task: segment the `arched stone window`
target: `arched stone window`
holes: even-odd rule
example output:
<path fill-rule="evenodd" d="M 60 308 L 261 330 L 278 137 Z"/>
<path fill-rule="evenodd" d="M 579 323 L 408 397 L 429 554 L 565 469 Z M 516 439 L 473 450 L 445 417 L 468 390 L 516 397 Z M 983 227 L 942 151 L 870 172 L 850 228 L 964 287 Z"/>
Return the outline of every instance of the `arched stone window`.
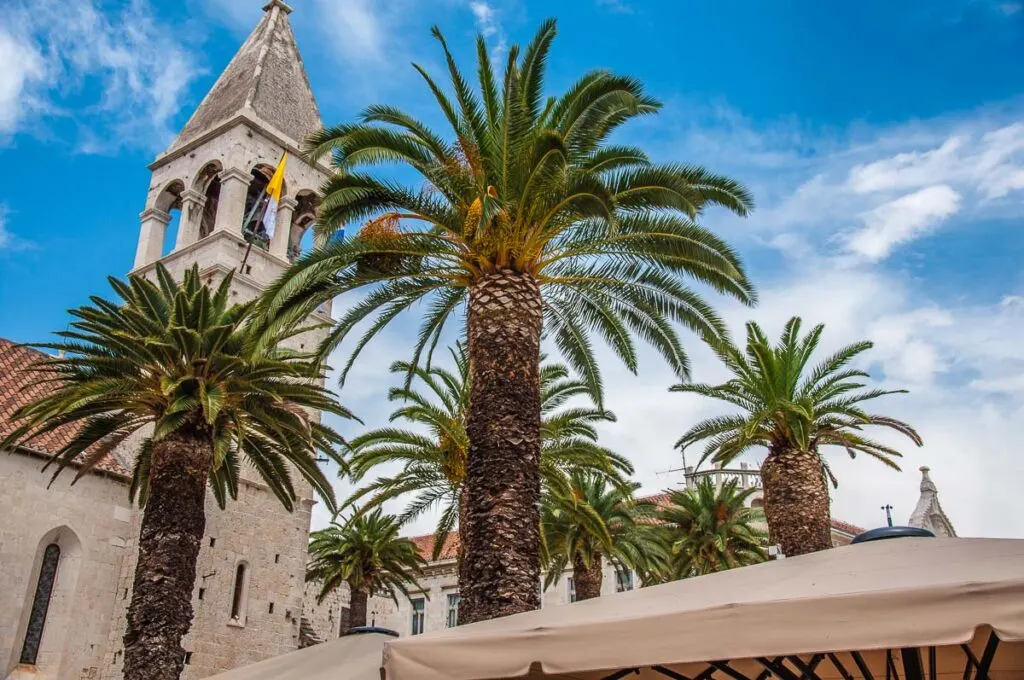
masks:
<path fill-rule="evenodd" d="M 161 256 L 169 254 L 174 248 L 180 226 L 182 203 L 182 195 L 185 190 L 185 184 L 179 180 L 174 180 L 167 185 L 157 198 L 153 207 L 170 215 L 170 219 L 166 227 L 161 240 Z"/>
<path fill-rule="evenodd" d="M 219 162 L 215 161 L 206 165 L 197 175 L 195 188 L 205 196 L 202 213 L 199 219 L 199 225 L 198 238 L 204 238 L 213 232 L 215 224 L 221 189 L 221 181 L 219 177 L 222 167 Z"/>
<path fill-rule="evenodd" d="M 287 254 L 289 261 L 293 262 L 303 253 L 313 248 L 313 235 L 311 227 L 315 224 L 317 211 L 320 201 L 318 196 L 310 190 L 302 190 L 297 193 L 295 198 L 296 202 L 288 244 L 288 250 Z"/>
<path fill-rule="evenodd" d="M 266 194 L 266 188 L 274 172 L 274 168 L 264 164 L 259 164 L 253 168 L 251 172 L 252 178 L 249 184 L 246 197 L 242 232 L 245 239 L 252 242 L 256 246 L 265 250 L 269 249 L 270 240 L 264 222 L 262 221 L 259 207 Z M 282 186 L 282 196 L 286 191 L 286 186 Z"/>
<path fill-rule="evenodd" d="M 39 649 L 60 561 L 60 547 L 54 542 L 45 547 L 36 588 L 32 603 L 26 632 L 19 659 L 19 664 L 36 665 Z"/>
<path fill-rule="evenodd" d="M 246 622 L 247 601 L 249 584 L 249 565 L 243 561 L 238 564 L 235 571 L 234 584 L 232 592 L 232 596 L 230 618 L 231 623 L 244 626 Z"/>

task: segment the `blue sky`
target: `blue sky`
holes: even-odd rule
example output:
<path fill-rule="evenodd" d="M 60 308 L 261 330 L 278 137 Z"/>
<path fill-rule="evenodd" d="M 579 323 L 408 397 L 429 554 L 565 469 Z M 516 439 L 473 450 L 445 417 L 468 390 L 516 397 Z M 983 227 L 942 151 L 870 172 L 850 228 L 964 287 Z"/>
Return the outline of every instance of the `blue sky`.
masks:
<path fill-rule="evenodd" d="M 439 22 L 461 59 L 469 57 L 472 35 L 481 30 L 496 51 L 527 40 L 540 19 L 553 14 L 560 20 L 548 85 L 557 91 L 588 68 L 605 67 L 640 77 L 665 105 L 663 113 L 624 131 L 623 138 L 646 147 L 657 159 L 700 163 L 748 183 L 759 208 L 745 221 L 712 212 L 706 220 L 740 249 L 760 290 L 762 303 L 752 311 L 716 301 L 735 330 L 754 317 L 774 331 L 793 313 L 826 325 L 828 347 L 868 338 L 877 343 L 867 364 L 880 384 L 910 388 L 911 395 L 885 403 L 885 409 L 916 424 L 927 445 L 908 454 L 903 475 L 867 461 L 832 457 L 842 485 L 834 497 L 835 516 L 868 526 L 881 522 L 880 506 L 890 502 L 904 520 L 917 500 L 918 465 L 930 465 L 948 513 L 963 534 L 1024 536 L 1014 481 L 1024 476 L 1024 459 L 1016 454 L 1024 435 L 1024 239 L 1024 5 L 1018 0 L 949 0 L 940 3 L 682 2 L 603 0 L 548 2 L 481 0 L 296 0 L 292 24 L 326 123 L 345 121 L 371 102 L 395 103 L 437 122 L 409 61 L 438 72 L 440 63 L 428 26 Z M 0 336 L 20 341 L 41 340 L 67 323 L 66 309 L 108 290 L 104 278 L 125 273 L 132 263 L 148 178 L 146 166 L 169 142 L 260 16 L 256 0 L 33 0 L 6 0 L 0 14 L 0 310 Z M 636 377 L 607 360 L 608 401 L 620 420 L 602 433 L 606 443 L 632 457 L 645 488 L 653 490 L 678 482 L 673 443 L 683 425 L 716 412 L 709 402 L 664 393 L 671 381 L 659 361 L 647 355 Z M 345 401 L 371 425 L 387 418 L 385 366 L 405 351 L 402 325 L 382 337 L 344 390 Z M 716 380 L 722 369 L 690 338 L 697 379 Z"/>

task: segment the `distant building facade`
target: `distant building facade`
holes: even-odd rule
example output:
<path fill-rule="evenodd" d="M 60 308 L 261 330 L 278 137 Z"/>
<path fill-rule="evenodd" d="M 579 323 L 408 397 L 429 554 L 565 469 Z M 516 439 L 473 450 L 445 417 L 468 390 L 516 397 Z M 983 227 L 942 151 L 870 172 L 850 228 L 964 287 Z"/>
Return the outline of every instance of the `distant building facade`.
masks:
<path fill-rule="evenodd" d="M 458 576 L 455 556 L 458 549 L 458 533 L 451 533 L 437 560 L 432 560 L 420 582 L 422 589 L 412 593 L 411 600 L 400 596 L 397 603 L 384 598 L 371 598 L 368 607 L 368 622 L 393 629 L 401 635 L 410 635 L 451 626 L 458 622 Z M 713 468 L 703 471 L 685 470 L 683 487 L 693 488 L 701 479 L 711 478 L 718 487 L 734 478 L 740 488 L 761 488 L 760 474 L 756 469 L 742 462 L 738 468 Z M 637 575 L 630 571 L 617 569 L 615 565 L 605 560 L 603 565 L 602 598 L 639 587 Z M 557 606 L 575 601 L 575 595 L 571 569 L 567 569 L 556 582 L 542 592 L 542 607 Z M 837 520 L 832 520 L 832 536 L 834 545 L 846 545 L 858 534 L 863 532 L 862 528 Z M 413 537 L 422 555 L 429 560 L 434 551 L 434 536 L 426 535 Z M 659 504 L 668 502 L 668 492 L 644 497 Z M 760 507 L 762 495 L 759 491 L 752 494 L 748 502 L 754 507 Z M 343 608 L 347 595 L 337 594 L 337 601 L 329 603 L 332 608 Z M 337 636 L 341 629 L 317 631 L 324 637 Z"/>

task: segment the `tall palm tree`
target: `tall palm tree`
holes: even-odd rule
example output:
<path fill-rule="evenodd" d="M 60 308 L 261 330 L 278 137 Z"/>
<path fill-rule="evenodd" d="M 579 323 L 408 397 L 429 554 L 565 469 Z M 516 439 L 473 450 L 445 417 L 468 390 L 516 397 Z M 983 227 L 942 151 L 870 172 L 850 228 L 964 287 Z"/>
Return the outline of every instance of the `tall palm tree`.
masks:
<path fill-rule="evenodd" d="M 743 185 L 694 165 L 652 163 L 641 148 L 608 144 L 608 138 L 626 122 L 661 108 L 636 79 L 598 70 L 585 74 L 561 95 L 545 98 L 544 77 L 556 24 L 549 19 L 525 49 L 510 48 L 499 83 L 482 36 L 477 37 L 477 85 L 471 85 L 456 64 L 439 29 L 432 29 L 442 48 L 452 88 L 447 94 L 423 68 L 416 65 L 450 130 L 444 136 L 397 107 L 376 105 L 366 109 L 358 121 L 322 130 L 307 143 L 313 159 L 330 155 L 337 172 L 325 183 L 317 228 L 321 237 L 331 237 L 352 221 L 370 219 L 357 238 L 329 244 L 304 257 L 272 287 L 265 307 L 269 314 L 286 305 L 300 314 L 340 294 L 368 286 L 366 294 L 339 319 L 321 350 L 331 352 L 365 319 L 370 325 L 353 347 L 348 366 L 382 327 L 418 302 L 424 314 L 410 365 L 429 358 L 448 320 L 464 305 L 472 380 L 468 421 L 466 557 L 461 566 L 461 620 L 471 622 L 539 607 L 540 385 L 540 345 L 542 330 L 597 395 L 601 384 L 591 338 L 598 335 L 632 371 L 637 365 L 636 335 L 656 347 L 679 378 L 687 378 L 690 367 L 675 324 L 711 338 L 724 330 L 714 310 L 687 284 L 690 279 L 750 304 L 755 296 L 736 254 L 715 235 L 695 222 L 707 207 L 718 205 L 744 216 L 753 201 Z M 375 165 L 399 163 L 420 176 L 418 182 L 408 187 L 371 172 Z"/>
<path fill-rule="evenodd" d="M 752 447 L 765 447 L 769 452 L 761 467 L 765 512 L 772 542 L 780 546 L 784 554 L 791 556 L 831 548 L 830 505 L 827 477 L 837 484 L 820 450 L 826 446 L 840 446 L 852 457 L 862 452 L 898 471 L 899 451 L 863 436 L 863 427 L 873 425 L 894 429 L 920 447 L 922 440 L 915 430 L 900 420 L 864 411 L 864 402 L 906 390 L 863 389 L 870 374 L 847 365 L 873 345 L 862 341 L 845 347 L 812 368 L 808 364 L 825 327 L 818 325 L 801 338 L 801 318 L 793 317 L 787 323 L 778 343 L 773 345 L 756 323 L 748 322 L 745 352 L 728 341 L 716 341 L 712 348 L 734 377 L 722 384 L 681 384 L 670 388 L 675 391 L 695 393 L 721 400 L 740 408 L 740 413 L 707 419 L 695 425 L 676 442 L 682 450 L 700 441 L 707 441 L 702 457 L 724 466 Z"/>
<path fill-rule="evenodd" d="M 736 480 L 729 480 L 717 487 L 713 480 L 705 478 L 694 488 L 670 491 L 667 503 L 659 508 L 657 515 L 665 530 L 671 553 L 666 578 L 672 580 L 701 575 L 756 563 L 766 560 L 767 533 L 759 527 L 765 519 L 759 510 L 747 506 L 750 497 L 759 490 L 755 487 L 740 490 Z"/>
<path fill-rule="evenodd" d="M 1 450 L 29 444 L 37 437 L 63 427 L 76 427 L 74 437 L 55 454 L 56 476 L 70 463 L 78 467 L 76 482 L 121 443 L 138 432 L 142 438 L 133 462 L 130 495 L 144 507 L 137 563 L 125 637 L 124 678 L 175 680 L 183 669 L 185 653 L 179 642 L 191 625 L 196 562 L 205 527 L 204 493 L 208 484 L 220 506 L 237 497 L 240 460 L 245 459 L 290 512 L 297 497 L 292 475 L 297 471 L 332 508 L 336 506 L 331 486 L 315 460 L 321 453 L 341 462 L 333 448 L 343 441 L 333 430 L 309 417 L 306 408 L 349 418 L 323 384 L 318 362 L 277 344 L 297 331 L 286 324 L 269 328 L 258 323 L 251 304 L 229 305 L 230 274 L 215 290 L 203 284 L 196 266 L 187 271 L 180 285 L 158 264 L 155 282 L 139 277 L 109 281 L 121 300 L 110 301 L 94 296 L 91 305 L 72 310 L 71 330 L 57 333 L 63 341 L 35 345 L 61 353 L 29 367 L 51 390 L 12 415 L 17 426 L 0 445 Z"/>
<path fill-rule="evenodd" d="M 599 597 L 603 579 L 602 560 L 609 560 L 619 568 L 635 570 L 641 574 L 664 571 L 666 556 L 658 527 L 653 524 L 656 507 L 652 501 L 633 499 L 632 494 L 640 485 L 630 484 L 628 489 L 608 485 L 605 479 L 582 471 L 574 471 L 568 493 L 558 490 L 544 494 L 541 511 L 543 557 L 547 572 L 545 588 L 557 582 L 568 565 L 572 566 L 576 600 Z"/>
<path fill-rule="evenodd" d="M 347 583 L 350 589 L 350 623 L 352 627 L 365 626 L 367 621 L 367 602 L 370 594 L 385 594 L 397 602 L 397 591 L 409 598 L 409 586 L 420 587 L 416 579 L 422 575 L 422 568 L 426 563 L 413 542 L 398 535 L 402 525 L 394 516 L 384 515 L 379 508 L 367 513 L 357 513 L 342 525 L 335 524 L 311 534 L 309 548 L 311 559 L 306 571 L 306 582 L 319 582 L 318 604 L 343 583 Z"/>
<path fill-rule="evenodd" d="M 438 504 L 443 508 L 435 532 L 433 560 L 439 557 L 448 535 L 456 525 L 463 527 L 466 502 L 465 476 L 469 445 L 466 424 L 469 402 L 469 362 L 464 343 L 451 348 L 452 369 L 413 367 L 406 362 L 397 362 L 390 367 L 392 372 L 402 374 L 412 373 L 427 390 L 422 393 L 414 384 L 390 389 L 389 399 L 403 404 L 391 414 L 391 420 L 426 429 L 428 434 L 409 429 L 386 427 L 368 432 L 351 440 L 350 445 L 354 453 L 349 462 L 352 477 L 358 480 L 379 466 L 399 464 L 403 467 L 395 476 L 381 477 L 357 490 L 348 500 L 348 504 L 358 504 L 368 497 L 364 511 L 397 497 L 416 494 L 399 519 L 405 523 Z M 568 401 L 577 397 L 591 398 L 585 383 L 571 376 L 563 364 L 545 363 L 541 367 L 541 477 L 544 488 L 568 490 L 568 472 L 574 469 L 587 469 L 621 485 L 634 469 L 628 460 L 597 444 L 595 423 L 615 421 L 612 412 L 588 406 L 565 407 Z M 460 558 L 464 538 L 460 535 Z"/>

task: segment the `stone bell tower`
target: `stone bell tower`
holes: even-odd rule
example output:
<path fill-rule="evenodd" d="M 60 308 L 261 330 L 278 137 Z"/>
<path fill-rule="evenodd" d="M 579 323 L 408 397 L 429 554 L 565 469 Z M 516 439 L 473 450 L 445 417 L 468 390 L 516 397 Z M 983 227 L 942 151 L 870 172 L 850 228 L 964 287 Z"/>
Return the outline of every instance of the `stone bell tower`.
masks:
<path fill-rule="evenodd" d="M 240 301 L 252 298 L 298 256 L 305 231 L 313 224 L 317 203 L 316 191 L 329 173 L 327 166 L 309 164 L 300 153 L 301 143 L 322 124 L 288 17 L 292 9 L 281 0 L 272 0 L 263 7 L 264 15 L 170 146 L 149 165 L 152 177 L 141 221 L 140 237 L 132 273 L 147 273 L 160 261 L 177 277 L 195 262 L 211 282 L 244 264 L 244 270 L 236 273 L 234 290 Z M 274 237 L 268 243 L 253 235 L 255 224 L 243 225 L 250 207 L 259 199 L 283 152 L 288 154 L 284 186 Z M 172 242 L 169 230 L 176 223 L 178 228 Z"/>

